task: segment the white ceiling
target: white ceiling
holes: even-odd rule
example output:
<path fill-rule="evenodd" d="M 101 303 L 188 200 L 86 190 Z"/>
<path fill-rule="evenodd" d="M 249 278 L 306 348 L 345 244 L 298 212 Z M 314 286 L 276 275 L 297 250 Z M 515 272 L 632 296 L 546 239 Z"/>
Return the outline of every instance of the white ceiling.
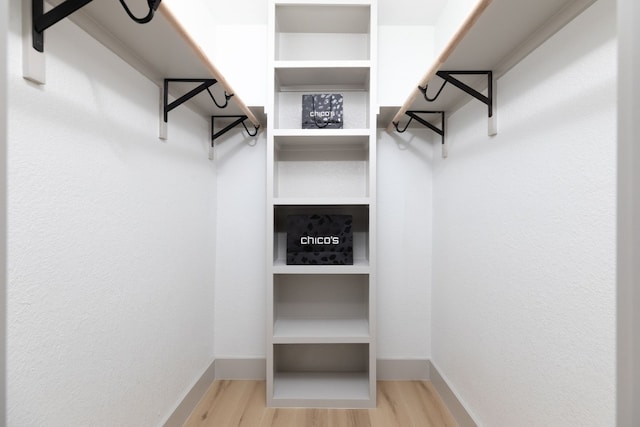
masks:
<path fill-rule="evenodd" d="M 433 25 L 436 21 L 445 5 L 448 0 L 378 0 L 378 10 L 379 18 L 378 20 L 380 25 Z"/>

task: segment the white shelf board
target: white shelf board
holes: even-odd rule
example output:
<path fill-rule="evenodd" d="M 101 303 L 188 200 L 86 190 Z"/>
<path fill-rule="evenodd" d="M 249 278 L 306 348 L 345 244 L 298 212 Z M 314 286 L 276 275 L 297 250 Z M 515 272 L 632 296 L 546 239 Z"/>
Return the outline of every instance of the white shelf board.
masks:
<path fill-rule="evenodd" d="M 312 88 L 324 87 L 336 90 L 347 90 L 368 91 L 371 61 L 365 60 L 358 61 L 275 61 L 275 75 L 278 91 L 306 91 Z"/>
<path fill-rule="evenodd" d="M 354 139 L 364 138 L 372 135 L 370 129 L 274 129 L 272 133 L 277 140 L 281 140 L 285 138 L 296 139 L 311 138 Z"/>
<path fill-rule="evenodd" d="M 366 318 L 342 319 L 316 319 L 294 318 L 277 318 L 274 324 L 273 342 L 277 344 L 333 343 L 362 343 L 367 344 L 370 342 L 369 335 L 369 324 Z"/>
<path fill-rule="evenodd" d="M 369 385 L 369 377 L 367 372 L 276 372 L 274 376 L 274 383 L 272 400 L 275 406 L 300 406 L 309 403 L 316 407 L 365 407 L 372 402 Z"/>
<path fill-rule="evenodd" d="M 367 5 L 370 6 L 373 0 L 307 0 L 276 0 L 273 2 L 277 5 L 303 5 L 307 6 L 322 5 L 359 5 L 363 6 Z"/>
<path fill-rule="evenodd" d="M 76 24 L 156 84 L 161 87 L 165 78 L 215 78 L 219 82 L 211 88 L 221 100 L 223 91 L 235 94 L 226 109 L 218 109 L 206 93 L 198 95 L 188 103 L 194 110 L 203 115 L 208 116 L 215 114 L 237 115 L 246 114 L 254 124 L 258 124 L 261 107 L 249 109 L 209 58 L 193 39 L 163 1 L 150 22 L 142 25 L 131 21 L 118 1 L 93 1 L 68 17 Z M 45 55 L 47 50 L 46 41 L 46 32 L 55 31 L 55 25 L 45 31 Z M 50 0 L 51 5 L 59 5 L 63 0 Z M 178 96 L 185 94 L 175 90 L 171 95 Z"/>
<path fill-rule="evenodd" d="M 430 81 L 429 94 L 434 95 L 443 80 L 434 76 L 437 71 L 458 71 L 462 70 L 493 71 L 495 79 L 499 78 L 560 29 L 592 4 L 596 0 L 481 0 L 477 4 L 489 3 L 484 10 L 479 11 L 476 16 L 470 15 L 427 71 L 401 108 L 394 108 L 396 115 L 403 115 L 406 110 L 440 110 L 452 112 L 473 98 L 448 84 L 436 102 L 426 102 L 416 87 L 421 86 Z M 385 126 L 390 125 L 392 118 L 390 111 L 382 106 L 382 114 L 378 119 L 379 125 Z M 482 78 L 473 80 L 462 79 L 478 90 L 484 90 L 486 86 L 486 78 L 482 83 Z M 405 116 L 400 123 L 407 123 Z"/>
<path fill-rule="evenodd" d="M 371 270 L 370 265 L 368 260 L 363 258 L 354 258 L 353 265 L 286 265 L 286 259 L 279 258 L 274 261 L 272 271 L 273 274 L 328 274 L 370 274 Z"/>
<path fill-rule="evenodd" d="M 332 135 L 324 134 L 322 135 L 307 135 L 303 136 L 297 135 L 275 137 L 276 151 L 280 152 L 289 151 L 331 151 L 335 152 L 356 151 L 366 154 L 369 147 L 369 135 Z"/>
<path fill-rule="evenodd" d="M 351 150 L 364 151 L 368 150 L 370 135 L 368 130 L 335 130 L 311 129 L 309 130 L 287 130 L 287 132 L 274 132 L 274 140 L 277 151 L 301 151 L 312 150 L 316 151 L 331 150 L 340 151 Z"/>
<path fill-rule="evenodd" d="M 302 197 L 283 197 L 285 198 L 277 197 L 273 199 L 273 206 L 308 206 L 312 207 L 317 206 L 346 206 L 350 207 L 355 206 L 369 206 L 371 199 L 368 197 L 349 197 L 341 198 L 343 197 L 332 198 Z"/>

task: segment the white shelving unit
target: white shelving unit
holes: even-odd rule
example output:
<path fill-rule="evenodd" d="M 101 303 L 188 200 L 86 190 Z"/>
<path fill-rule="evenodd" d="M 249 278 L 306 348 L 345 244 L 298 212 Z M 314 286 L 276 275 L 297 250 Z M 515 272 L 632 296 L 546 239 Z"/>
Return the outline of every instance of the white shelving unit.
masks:
<path fill-rule="evenodd" d="M 376 184 L 376 113 L 374 109 L 376 68 L 377 9 L 376 0 L 271 0 L 269 7 L 269 77 L 272 87 L 269 93 L 267 140 L 267 261 L 268 289 L 267 350 L 267 405 L 273 407 L 311 407 L 366 408 L 375 406 L 376 386 L 375 298 Z M 286 217 L 295 214 L 348 214 L 353 216 L 354 265 L 286 265 Z M 344 100 L 344 129 L 301 129 L 302 94 L 341 93 Z"/>

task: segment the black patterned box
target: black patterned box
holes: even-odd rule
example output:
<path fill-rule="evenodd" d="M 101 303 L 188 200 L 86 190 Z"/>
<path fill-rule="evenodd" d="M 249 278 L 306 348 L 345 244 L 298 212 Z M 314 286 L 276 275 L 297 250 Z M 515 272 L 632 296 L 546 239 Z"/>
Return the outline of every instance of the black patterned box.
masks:
<path fill-rule="evenodd" d="M 286 217 L 287 235 L 287 265 L 353 265 L 353 250 L 352 215 L 339 215 L 290 215 Z"/>

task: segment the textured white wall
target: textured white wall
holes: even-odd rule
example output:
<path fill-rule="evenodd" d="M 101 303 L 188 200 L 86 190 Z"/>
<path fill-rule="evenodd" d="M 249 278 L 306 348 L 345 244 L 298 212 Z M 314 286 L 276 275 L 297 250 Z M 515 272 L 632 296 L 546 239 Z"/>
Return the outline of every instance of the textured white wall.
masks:
<path fill-rule="evenodd" d="M 640 4 L 635 0 L 618 0 L 618 64 L 619 70 L 618 93 L 618 273 L 618 407 L 618 427 L 634 427 L 640 425 L 640 335 L 640 293 L 638 286 L 640 275 L 640 224 L 637 220 L 640 216 L 640 150 L 637 145 L 640 140 L 640 81 L 637 77 L 640 72 L 640 53 L 637 48 L 640 44 L 640 27 L 636 24 L 640 13 Z"/>
<path fill-rule="evenodd" d="M 6 174 L 6 156 L 7 122 L 6 102 L 7 82 L 6 53 L 7 49 L 8 7 L 6 0 L 0 0 L 0 239 L 6 242 L 6 193 L 7 189 Z M 6 244 L 0 247 L 0 308 L 0 354 L 0 425 L 5 425 L 6 403 L 5 387 L 6 383 L 6 371 L 5 367 L 6 353 Z"/>
<path fill-rule="evenodd" d="M 437 18 L 435 25 L 435 51 L 439 55 L 443 50 L 462 23 L 470 13 L 479 0 L 455 0 L 451 1 L 447 1 Z"/>
<path fill-rule="evenodd" d="M 399 106 L 403 104 L 433 62 L 436 56 L 434 49 L 434 27 L 425 25 L 380 25 L 378 29 L 378 106 Z"/>
<path fill-rule="evenodd" d="M 448 125 L 449 159 L 436 161 L 434 180 L 433 362 L 480 425 L 493 426 L 556 425 L 568 426 L 610 426 L 615 424 L 615 337 L 616 51 L 615 1 L 600 0 L 501 79 L 498 88 L 499 135 L 491 139 L 486 136 L 486 111 L 480 103 L 472 102 L 450 118 Z"/>
<path fill-rule="evenodd" d="M 433 145 L 430 131 L 418 129 L 404 134 L 390 133 L 379 129 L 378 138 L 378 171 L 377 190 L 378 212 L 378 270 L 377 321 L 378 359 L 429 359 L 431 355 L 431 317 L 432 199 Z"/>
<path fill-rule="evenodd" d="M 65 19 L 46 33 L 47 86 L 38 87 L 21 78 L 20 0 L 10 1 L 9 98 L 8 356 L 8 424 L 14 426 L 160 426 L 213 359 L 213 285 L 215 258 L 215 165 L 207 159 L 208 121 L 184 108 L 173 111 L 170 117 L 170 139 L 162 143 L 158 138 L 158 88 Z"/>
<path fill-rule="evenodd" d="M 216 141 L 215 159 L 218 175 L 217 184 L 218 208 L 217 212 L 216 265 L 215 340 L 216 358 L 242 358 L 265 357 L 266 345 L 266 264 L 265 256 L 266 234 L 266 143 L 264 131 L 256 138 L 249 138 L 240 127 Z"/>

